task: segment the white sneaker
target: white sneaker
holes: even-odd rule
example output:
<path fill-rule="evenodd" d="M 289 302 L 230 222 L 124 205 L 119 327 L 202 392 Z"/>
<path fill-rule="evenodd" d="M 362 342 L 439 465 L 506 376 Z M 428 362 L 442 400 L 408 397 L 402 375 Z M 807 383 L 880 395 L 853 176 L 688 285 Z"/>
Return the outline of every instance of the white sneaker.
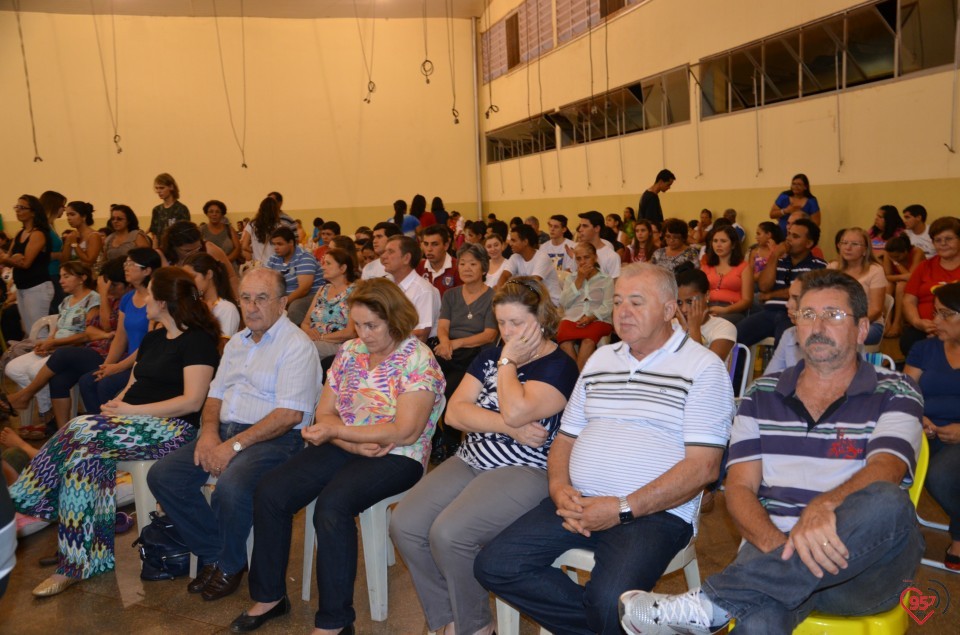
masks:
<path fill-rule="evenodd" d="M 679 595 L 669 595 L 640 591 L 628 591 L 620 596 L 619 608 L 622 628 L 631 635 L 671 635 L 675 634 L 694 635 L 706 635 L 721 632 L 727 625 L 711 626 L 712 607 L 704 602 L 699 589 Z"/>

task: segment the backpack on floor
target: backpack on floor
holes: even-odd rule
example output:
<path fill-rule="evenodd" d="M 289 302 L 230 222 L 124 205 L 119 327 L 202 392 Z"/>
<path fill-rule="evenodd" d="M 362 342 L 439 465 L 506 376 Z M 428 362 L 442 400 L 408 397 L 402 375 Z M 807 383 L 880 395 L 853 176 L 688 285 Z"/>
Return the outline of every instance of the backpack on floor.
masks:
<path fill-rule="evenodd" d="M 150 512 L 151 522 L 143 530 L 132 546 L 139 547 L 139 554 L 142 561 L 141 579 L 150 581 L 169 580 L 189 574 L 191 552 L 168 517 L 157 512 Z"/>

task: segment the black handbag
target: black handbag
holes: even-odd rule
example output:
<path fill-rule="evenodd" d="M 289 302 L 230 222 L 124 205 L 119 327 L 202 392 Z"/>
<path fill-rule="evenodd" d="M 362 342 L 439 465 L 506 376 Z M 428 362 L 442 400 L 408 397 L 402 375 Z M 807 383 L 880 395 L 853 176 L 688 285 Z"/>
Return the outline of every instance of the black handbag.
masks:
<path fill-rule="evenodd" d="M 150 512 L 151 522 L 143 530 L 132 546 L 139 548 L 139 554 L 142 561 L 140 579 L 152 581 L 169 580 L 189 574 L 191 552 L 169 518 L 156 512 Z"/>

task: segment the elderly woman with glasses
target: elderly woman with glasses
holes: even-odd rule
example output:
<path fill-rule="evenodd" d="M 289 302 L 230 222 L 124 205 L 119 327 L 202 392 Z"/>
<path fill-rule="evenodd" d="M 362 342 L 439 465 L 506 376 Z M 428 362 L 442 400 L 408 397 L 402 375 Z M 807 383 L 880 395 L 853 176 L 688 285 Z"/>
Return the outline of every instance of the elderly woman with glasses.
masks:
<path fill-rule="evenodd" d="M 665 245 L 654 252 L 651 259 L 653 264 L 672 272 L 683 262 L 690 262 L 699 268 L 699 250 L 695 247 L 687 245 L 688 227 L 686 223 L 678 219 L 670 219 L 664 222 L 662 236 Z"/>
<path fill-rule="evenodd" d="M 345 343 L 337 353 L 320 396 L 313 425 L 301 431 L 309 446 L 284 464 L 263 476 L 254 498 L 254 546 L 249 579 L 253 605 L 230 624 L 233 632 L 250 632 L 267 621 L 291 612 L 286 592 L 286 565 L 289 558 L 293 518 L 297 511 L 317 499 L 313 520 L 318 544 L 316 571 L 320 605 L 314 620 L 315 634 L 354 633 L 353 595 L 358 553 L 356 515 L 381 500 L 408 490 L 424 475 L 432 436 L 443 404 L 444 379 L 430 349 L 413 334 L 418 321 L 416 309 L 397 285 L 382 277 L 359 282 L 348 300 L 350 318 L 356 326 L 358 337 Z"/>
<path fill-rule="evenodd" d="M 473 577 L 474 559 L 482 547 L 547 496 L 546 456 L 560 425 L 560 418 L 578 377 L 577 364 L 553 342 L 561 316 L 545 285 L 533 276 L 510 278 L 493 297 L 493 310 L 505 344 L 479 352 L 450 401 L 446 422 L 468 433 L 457 454 L 440 465 L 411 490 L 393 513 L 391 533 L 408 566 L 430 630 L 447 635 L 462 633 L 490 635 L 494 628 L 488 593 Z"/>
<path fill-rule="evenodd" d="M 921 263 L 912 273 L 904 291 L 903 302 L 903 312 L 904 328 L 900 340 L 900 349 L 906 356 L 915 343 L 936 334 L 937 330 L 933 318 L 935 288 L 945 283 L 960 281 L 960 219 L 953 217 L 942 217 L 930 224 L 929 233 L 937 254 Z"/>
<path fill-rule="evenodd" d="M 930 463 L 925 486 L 930 494 L 941 506 L 950 518 L 949 532 L 952 541 L 945 554 L 944 567 L 954 571 L 960 571 L 960 283 L 956 282 L 940 286 L 933 291 L 934 299 L 933 320 L 936 336 L 917 343 L 910 351 L 904 372 L 919 383 L 924 402 L 923 428 L 930 443 Z"/>
<path fill-rule="evenodd" d="M 147 314 L 148 287 L 152 273 L 161 267 L 160 256 L 151 248 L 136 248 L 129 251 L 124 262 L 124 277 L 132 289 L 121 298 L 119 308 L 116 331 L 107 356 L 97 369 L 86 374 L 79 381 L 80 390 L 85 409 L 89 414 L 99 414 L 101 405 L 111 399 L 126 385 L 135 362 L 140 344 L 149 329 L 150 321 Z"/>

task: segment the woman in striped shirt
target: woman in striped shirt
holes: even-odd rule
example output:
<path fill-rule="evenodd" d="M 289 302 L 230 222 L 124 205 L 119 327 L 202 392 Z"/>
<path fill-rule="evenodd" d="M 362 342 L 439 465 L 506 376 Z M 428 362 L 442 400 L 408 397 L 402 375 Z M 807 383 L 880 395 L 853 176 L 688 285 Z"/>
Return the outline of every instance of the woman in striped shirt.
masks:
<path fill-rule="evenodd" d="M 409 568 L 431 631 L 490 635 L 494 626 L 487 593 L 473 577 L 473 560 L 482 547 L 547 495 L 546 453 L 559 427 L 564 407 L 578 377 L 577 365 L 552 342 L 561 317 L 545 286 L 536 277 L 512 277 L 493 297 L 494 312 L 505 345 L 484 350 L 477 356 L 447 406 L 447 423 L 468 433 L 457 454 L 432 471 L 410 491 L 392 515 L 391 534 Z"/>

